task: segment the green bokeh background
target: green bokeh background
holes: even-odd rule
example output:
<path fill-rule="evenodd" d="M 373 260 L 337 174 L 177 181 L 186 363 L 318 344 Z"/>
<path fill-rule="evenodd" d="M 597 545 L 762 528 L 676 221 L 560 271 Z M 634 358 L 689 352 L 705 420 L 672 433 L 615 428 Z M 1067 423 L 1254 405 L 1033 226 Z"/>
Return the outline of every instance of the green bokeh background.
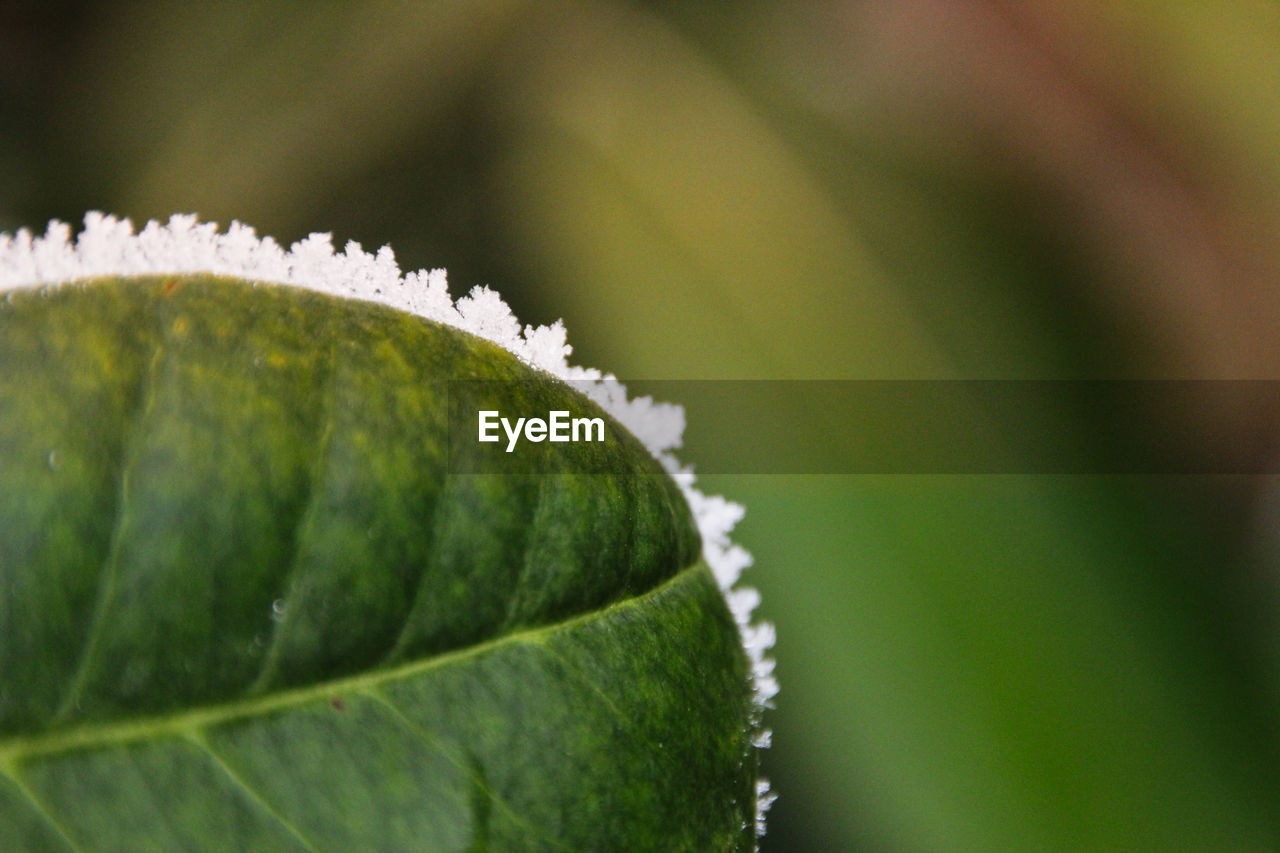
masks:
<path fill-rule="evenodd" d="M 11 230 L 101 209 L 142 221 L 180 211 L 223 223 L 237 218 L 288 243 L 316 230 L 394 250 L 403 269 L 447 266 L 456 295 L 481 282 L 500 290 L 526 323 L 565 319 L 578 363 L 604 366 L 625 379 L 1280 378 L 1280 10 L 1273 4 L 962 0 L 746 2 L 371 2 L 63 3 L 0 6 L 0 228 Z M 1280 850 L 1280 658 L 1277 654 L 1280 495 L 1270 477 L 717 475 L 703 483 L 749 507 L 736 538 L 754 553 L 763 616 L 777 623 L 780 693 L 766 767 L 779 793 L 764 851 Z M 1255 459 L 1274 453 L 1275 413 L 1261 405 L 1211 411 L 1156 412 L 1136 429 L 1192 435 L 1178 453 L 1193 457 L 1209 445 Z M 714 419 L 687 457 L 726 470 L 753 470 L 753 460 L 718 460 L 715 433 L 739 428 Z"/>

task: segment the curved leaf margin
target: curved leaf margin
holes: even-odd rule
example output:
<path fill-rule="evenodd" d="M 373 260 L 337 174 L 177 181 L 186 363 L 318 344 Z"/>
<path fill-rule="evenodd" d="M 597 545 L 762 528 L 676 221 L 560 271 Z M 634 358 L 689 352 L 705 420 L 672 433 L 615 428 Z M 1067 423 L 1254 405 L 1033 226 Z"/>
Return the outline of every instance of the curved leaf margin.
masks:
<path fill-rule="evenodd" d="M 696 518 L 703 545 L 703 556 L 727 601 L 752 666 L 754 747 L 768 747 L 771 734 L 761 722 L 778 689 L 769 652 L 776 640 L 773 625 L 752 619 L 761 597 L 754 589 L 737 586 L 741 572 L 751 564 L 751 555 L 730 540 L 729 533 L 743 515 L 743 508 L 722 498 L 706 496 L 695 487 L 692 470 L 682 466 L 672 451 L 680 446 L 684 412 L 677 406 L 655 403 L 650 398 L 628 399 L 624 385 L 597 370 L 570 366 L 563 324 L 523 328 L 497 294 L 480 285 L 456 302 L 449 296 L 444 270 L 418 271 L 402 275 L 388 246 L 371 255 L 353 241 L 336 254 L 329 234 L 314 234 L 285 251 L 271 237 L 259 238 L 253 228 L 234 221 L 224 234 L 212 223 L 199 223 L 194 215 L 174 215 L 164 226 L 152 220 L 136 235 L 131 221 L 91 211 L 74 243 L 69 225 L 52 221 L 41 238 L 24 229 L 13 235 L 0 235 L 0 292 L 58 284 L 83 278 L 180 273 L 207 273 L 296 286 L 350 298 L 381 303 L 467 331 L 502 345 L 524 362 L 574 384 L 635 434 L 676 480 Z M 765 813 L 775 797 L 763 778 L 757 784 L 757 833 L 763 836 Z"/>

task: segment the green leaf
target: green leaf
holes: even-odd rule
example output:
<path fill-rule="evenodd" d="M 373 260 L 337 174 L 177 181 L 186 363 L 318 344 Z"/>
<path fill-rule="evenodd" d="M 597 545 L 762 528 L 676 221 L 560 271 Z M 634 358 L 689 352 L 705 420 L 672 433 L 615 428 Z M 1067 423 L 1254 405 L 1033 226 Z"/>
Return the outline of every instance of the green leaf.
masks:
<path fill-rule="evenodd" d="M 570 405 L 603 416 L 585 398 L 484 340 L 395 310 L 292 288 L 192 276 L 101 281 L 10 294 L 0 307 L 0 828 L 4 850 L 752 850 L 755 806 L 749 668 L 733 619 L 699 552 L 698 536 L 680 490 L 637 441 L 619 429 L 605 474 L 463 475 L 448 473 L 448 381 L 495 379 L 509 411 Z"/>

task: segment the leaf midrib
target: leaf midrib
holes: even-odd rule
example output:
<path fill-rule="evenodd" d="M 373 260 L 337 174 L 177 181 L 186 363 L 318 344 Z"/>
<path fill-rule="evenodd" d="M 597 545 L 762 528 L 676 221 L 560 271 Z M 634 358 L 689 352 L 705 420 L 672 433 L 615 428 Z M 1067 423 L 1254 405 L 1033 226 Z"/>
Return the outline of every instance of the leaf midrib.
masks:
<path fill-rule="evenodd" d="M 625 609 L 638 607 L 696 573 L 703 572 L 714 582 L 704 562 L 700 559 L 647 591 L 612 603 L 602 608 L 575 615 L 560 621 L 512 632 L 465 647 L 448 651 L 386 669 L 379 669 L 250 698 L 137 719 L 74 726 L 51 732 L 0 739 L 0 769 L 12 776 L 24 760 L 76 750 L 123 744 L 165 736 L 190 735 L 233 720 L 258 716 L 340 695 L 360 694 L 387 684 L 468 660 L 505 646 L 519 644 L 539 645 L 550 635 Z"/>

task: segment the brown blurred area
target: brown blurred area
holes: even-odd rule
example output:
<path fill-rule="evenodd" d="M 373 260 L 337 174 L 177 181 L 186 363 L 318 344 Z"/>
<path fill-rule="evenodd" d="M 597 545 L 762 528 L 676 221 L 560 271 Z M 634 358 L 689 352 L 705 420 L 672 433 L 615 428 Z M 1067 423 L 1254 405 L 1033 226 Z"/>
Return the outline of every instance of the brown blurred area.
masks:
<path fill-rule="evenodd" d="M 869 112 L 915 156 L 982 170 L 992 182 L 1017 184 L 1035 201 L 1036 213 L 1074 247 L 1073 254 L 1093 258 L 1091 274 L 1077 283 L 1099 314 L 1110 315 L 1131 350 L 1116 371 L 1174 378 L 1275 378 L 1280 360 L 1277 235 L 1275 151 L 1253 146 L 1229 125 L 1251 124 L 1266 133 L 1251 99 L 1272 94 L 1254 89 L 1216 93 L 1212 82 L 1240 68 L 1202 68 L 1201 63 L 1263 59 L 1242 54 L 1221 57 L 1195 40 L 1222 36 L 1207 30 L 1180 31 L 1179 12 L 1155 10 L 1150 22 L 1122 4 L 1032 4 L 963 2 L 833 4 L 823 11 L 826 33 L 828 102 L 844 122 L 864 121 Z M 1258 37 L 1259 21 L 1231 20 L 1232 10 L 1224 10 L 1225 23 L 1247 31 L 1228 35 Z M 1274 9 L 1253 3 L 1258 11 L 1278 25 Z M 1211 133 L 1207 123 L 1217 120 L 1221 133 Z"/>
<path fill-rule="evenodd" d="M 850 126 L 871 122 L 887 147 L 924 162 L 946 163 L 1022 195 L 1023 213 L 1061 241 L 1060 250 L 1081 264 L 1063 301 L 1081 300 L 1109 357 L 1088 371 L 1099 378 L 1274 379 L 1280 364 L 1280 183 L 1273 140 L 1277 131 L 1275 93 L 1261 83 L 1277 72 L 1274 38 L 1280 30 L 1280 15 L 1264 3 L 1228 4 L 1208 27 L 1199 13 L 1150 4 L 963 2 L 821 3 L 804 27 L 819 61 L 805 64 L 804 93 Z M 1241 460 L 1274 458 L 1280 418 L 1278 402 L 1261 396 L 1245 408 L 1155 413 L 1162 417 L 1186 419 L 1193 433 L 1238 451 Z"/>

